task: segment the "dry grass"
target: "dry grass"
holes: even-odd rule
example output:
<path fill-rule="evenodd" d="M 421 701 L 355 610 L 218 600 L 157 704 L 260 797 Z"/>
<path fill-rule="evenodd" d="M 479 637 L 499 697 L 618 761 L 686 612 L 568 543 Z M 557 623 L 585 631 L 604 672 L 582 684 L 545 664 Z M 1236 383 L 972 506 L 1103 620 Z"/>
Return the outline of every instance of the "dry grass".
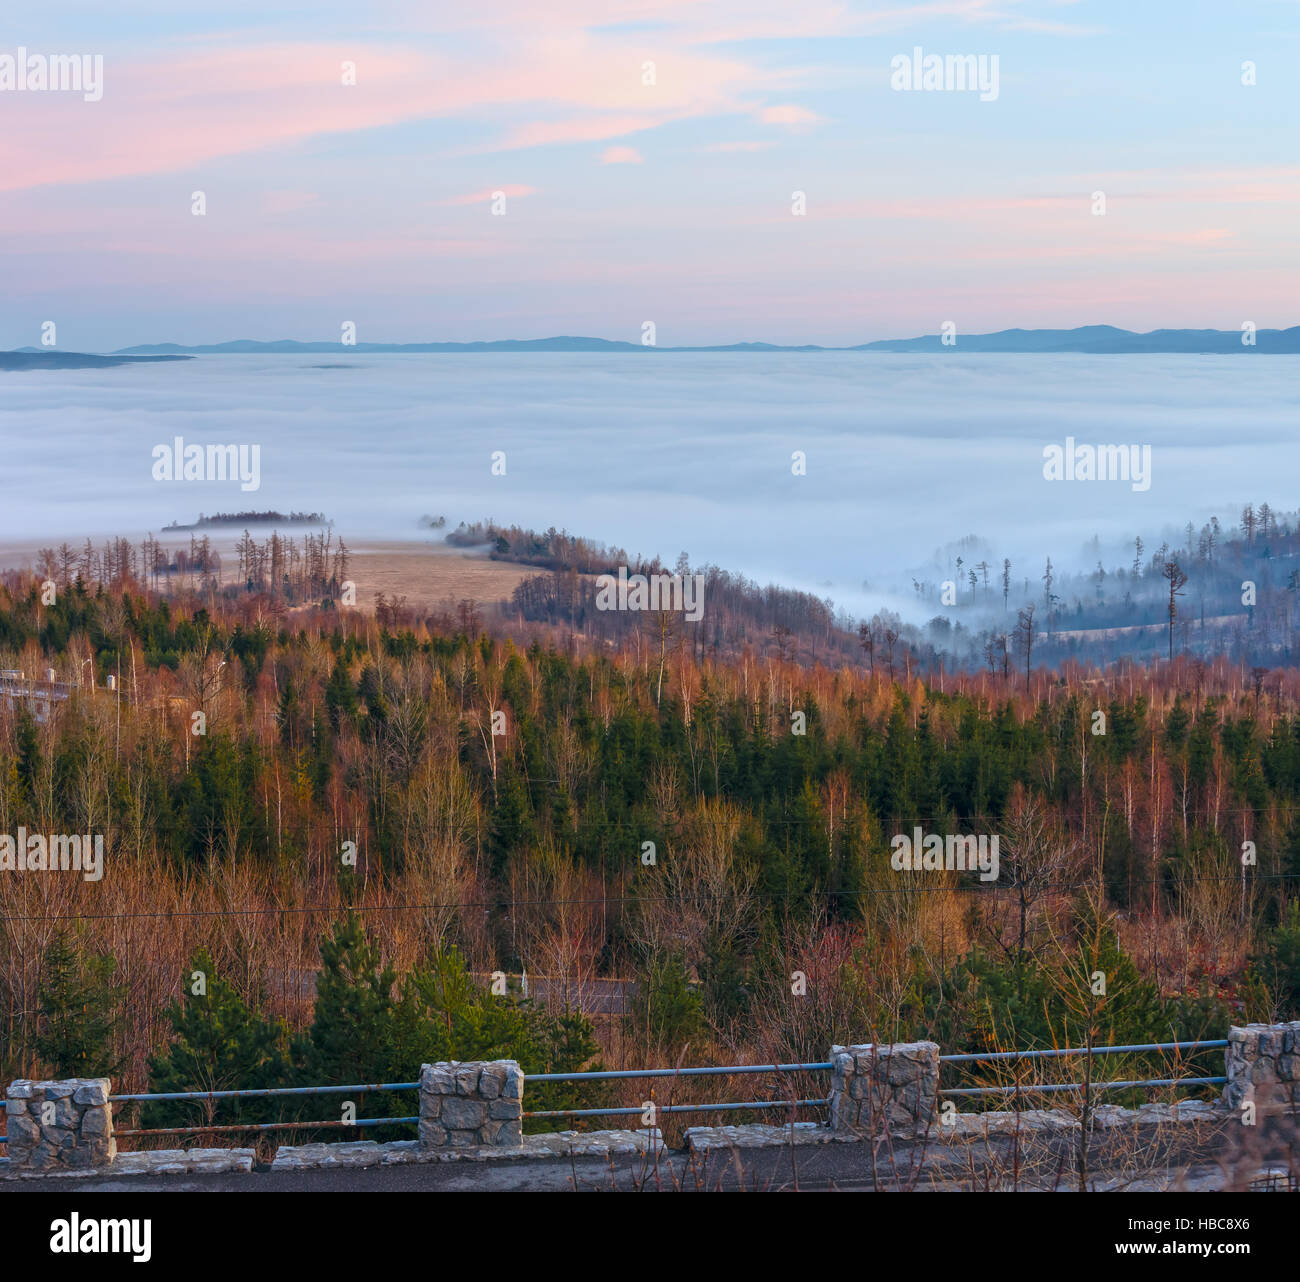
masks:
<path fill-rule="evenodd" d="M 482 604 L 508 600 L 516 585 L 540 571 L 437 545 L 394 543 L 360 544 L 353 554 L 349 571 L 357 586 L 357 606 L 372 611 L 376 593 L 382 593 L 389 599 L 406 596 L 408 608 L 427 612 L 442 604 L 468 599 Z"/>
<path fill-rule="evenodd" d="M 438 539 L 362 541 L 350 545 L 349 575 L 357 586 L 356 608 L 373 613 L 376 594 L 381 593 L 387 598 L 405 597 L 408 609 L 426 612 L 466 599 L 482 604 L 507 601 L 519 583 L 541 572 L 536 569 L 490 558 L 483 552 L 451 548 Z M 0 569 L 34 571 L 41 548 L 50 541 L 15 541 L 0 544 Z M 194 532 L 208 537 L 223 560 L 223 580 L 229 582 L 239 561 L 235 549 L 242 530 L 224 527 Z M 166 547 L 188 547 L 189 532 L 162 533 L 160 540 Z"/>

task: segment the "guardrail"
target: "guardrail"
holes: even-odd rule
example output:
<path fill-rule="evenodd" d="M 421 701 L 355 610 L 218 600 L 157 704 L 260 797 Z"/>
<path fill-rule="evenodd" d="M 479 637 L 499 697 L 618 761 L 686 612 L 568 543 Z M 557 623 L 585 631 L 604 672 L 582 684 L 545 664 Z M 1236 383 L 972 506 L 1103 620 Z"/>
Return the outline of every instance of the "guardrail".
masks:
<path fill-rule="evenodd" d="M 1048 1059 L 1074 1055 L 1092 1056 L 1114 1054 L 1227 1049 L 1228 1039 L 1153 1043 L 1026 1051 L 992 1052 L 940 1055 L 940 1063 L 990 1063 Z M 940 1089 L 939 1096 L 976 1096 L 1011 1093 L 1024 1094 L 1050 1093 L 1085 1090 L 1085 1083 L 1033 1084 L 1013 1082 L 1004 1085 Z M 1103 1090 L 1151 1087 L 1224 1085 L 1229 1079 L 1224 1075 L 1086 1083 L 1088 1090 Z"/>
<path fill-rule="evenodd" d="M 651 1079 L 682 1079 L 715 1076 L 831 1072 L 835 1063 L 829 1060 L 798 1063 L 611 1070 L 527 1074 L 527 1083 L 573 1083 Z M 419 1090 L 419 1080 L 410 1082 L 173 1092 L 149 1092 L 109 1095 L 110 1104 L 344 1095 Z M 1197 1052 L 1227 1048 L 1227 1039 L 1018 1051 L 962 1053 L 938 1056 L 940 1064 L 1021 1063 L 1066 1057 L 1165 1052 Z M 1029 1083 L 1014 1081 L 1005 1084 L 943 1088 L 938 1093 L 942 1097 L 1008 1094 L 1019 1096 L 1074 1091 L 1210 1086 L 1226 1083 L 1226 1075 L 1154 1078 L 1083 1083 Z M 155 1127 L 114 1130 L 116 1137 L 346 1129 L 417 1124 L 419 1116 L 359 1118 L 352 1121 L 303 1119 L 289 1122 L 231 1122 L 200 1126 Z M 727 1101 L 699 1104 L 655 1104 L 656 1115 L 688 1114 L 786 1108 L 792 1111 L 828 1106 L 830 1097 L 792 1099 Z M 523 1111 L 522 1118 L 538 1120 L 642 1115 L 643 1107 L 578 1108 Z"/>
<path fill-rule="evenodd" d="M 201 1091 L 110 1095 L 109 1103 L 184 1101 L 213 1101 L 226 1099 L 311 1096 L 337 1094 L 361 1094 L 419 1089 L 417 1080 L 411 1082 L 209 1091 Z M 327 1128 L 338 1129 L 419 1123 L 416 1115 L 407 1117 L 386 1117 L 357 1119 L 347 1122 L 339 1120 L 304 1120 L 269 1123 L 231 1123 L 203 1126 L 114 1129 L 115 1136 L 182 1135 L 214 1134 L 224 1131 L 260 1132 Z"/>
<path fill-rule="evenodd" d="M 829 1071 L 834 1067 L 830 1060 L 806 1063 L 720 1066 L 543 1074 L 530 1074 L 526 1079 L 527 1083 L 680 1078 L 750 1074 Z M 676 1114 L 735 1111 L 745 1109 L 794 1108 L 824 1106 L 830 1103 L 828 1098 L 794 1100 L 740 1101 L 687 1105 L 655 1105 L 656 1114 Z M 645 1109 L 637 1107 L 570 1109 L 524 1111 L 523 1119 L 552 1119 L 564 1117 L 626 1116 L 641 1115 Z"/>

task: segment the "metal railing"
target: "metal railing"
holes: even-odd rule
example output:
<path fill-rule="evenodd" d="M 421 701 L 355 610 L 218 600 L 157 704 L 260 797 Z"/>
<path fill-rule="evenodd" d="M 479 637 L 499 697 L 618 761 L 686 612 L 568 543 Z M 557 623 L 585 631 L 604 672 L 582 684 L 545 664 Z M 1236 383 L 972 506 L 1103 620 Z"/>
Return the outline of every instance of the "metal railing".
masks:
<path fill-rule="evenodd" d="M 529 1074 L 526 1083 L 589 1083 L 624 1080 L 681 1079 L 716 1076 L 829 1072 L 834 1068 L 832 1060 L 796 1063 L 611 1070 Z M 110 1095 L 109 1104 L 121 1104 L 361 1094 L 418 1090 L 419 1080 L 406 1082 L 178 1092 L 151 1092 Z M 1095 1056 L 1214 1050 L 1226 1048 L 1226 1039 L 1017 1051 L 939 1055 L 940 1064 L 986 1064 L 1033 1062 L 1069 1056 Z M 1008 1094 L 1019 1096 L 1074 1091 L 1210 1086 L 1226 1083 L 1226 1076 L 1202 1076 L 1081 1083 L 1028 1083 L 1018 1080 L 996 1085 L 948 1087 L 938 1091 L 942 1097 Z M 358 1118 L 351 1121 L 305 1119 L 286 1122 L 231 1122 L 208 1125 L 122 1129 L 114 1132 L 121 1137 L 364 1128 L 418 1123 L 418 1116 Z M 815 1098 L 726 1101 L 697 1104 L 655 1104 L 655 1116 L 784 1108 L 793 1110 L 824 1107 L 830 1103 L 828 1096 Z M 646 1112 L 643 1106 L 569 1108 L 523 1111 L 523 1119 L 546 1120 L 569 1118 L 638 1116 Z"/>
<path fill-rule="evenodd" d="M 754 1074 L 829 1071 L 834 1067 L 831 1060 L 803 1063 L 717 1066 L 541 1074 L 526 1076 L 527 1083 L 684 1078 Z M 676 1105 L 655 1103 L 655 1115 L 737 1111 L 746 1109 L 801 1108 L 829 1105 L 829 1097 L 813 1099 L 750 1101 Z M 563 1117 L 638 1116 L 646 1112 L 644 1105 L 634 1107 L 537 1110 L 523 1112 L 524 1119 L 553 1119 Z"/>
<path fill-rule="evenodd" d="M 1043 1060 L 1075 1055 L 1088 1056 L 1175 1051 L 1199 1051 L 1227 1048 L 1227 1039 L 1050 1049 L 1031 1051 L 987 1052 L 941 1055 L 939 1063 L 1017 1063 L 1028 1060 Z M 939 1090 L 939 1096 L 979 1096 L 997 1094 L 1043 1094 L 1069 1091 L 1130 1089 L 1147 1087 L 1200 1086 L 1226 1083 L 1226 1076 L 1201 1076 L 1195 1077 L 1144 1079 L 1081 1083 L 1025 1083 L 1017 1081 L 995 1086 L 957 1087 Z"/>
<path fill-rule="evenodd" d="M 199 1091 L 110 1095 L 109 1104 L 180 1101 L 214 1101 L 226 1099 L 293 1097 L 339 1094 L 361 1094 L 419 1089 L 419 1080 L 412 1082 L 314 1086 L 236 1090 Z M 205 1126 L 182 1126 L 126 1129 L 113 1131 L 116 1136 L 181 1135 L 215 1134 L 224 1131 L 263 1132 L 326 1129 L 347 1129 L 418 1123 L 417 1116 L 358 1118 L 350 1121 L 305 1119 L 287 1122 L 259 1123 L 224 1123 Z"/>

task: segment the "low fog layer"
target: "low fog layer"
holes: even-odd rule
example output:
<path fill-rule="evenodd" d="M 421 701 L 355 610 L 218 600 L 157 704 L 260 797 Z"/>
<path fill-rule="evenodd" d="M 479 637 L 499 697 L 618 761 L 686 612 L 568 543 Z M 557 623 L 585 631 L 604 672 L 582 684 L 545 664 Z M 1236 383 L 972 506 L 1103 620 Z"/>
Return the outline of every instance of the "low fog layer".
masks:
<path fill-rule="evenodd" d="M 749 576 L 811 590 L 855 614 L 889 607 L 919 619 L 935 613 L 917 603 L 911 581 L 922 571 L 938 579 L 935 551 L 975 534 L 983 550 L 966 561 L 1013 559 L 1018 577 L 1037 577 L 1048 554 L 1062 572 L 1089 569 L 1094 536 L 1118 557 L 1137 533 L 1154 545 L 1163 530 L 1217 515 L 1232 523 L 1246 501 L 1291 506 L 1286 480 L 1299 466 L 1297 361 L 1291 358 L 896 355 L 675 355 L 653 360 L 591 355 L 366 356 L 340 349 L 338 357 L 206 357 L 176 365 L 5 376 L 0 413 L 7 481 L 0 531 L 5 540 L 69 541 L 88 533 L 135 534 L 207 512 L 268 509 L 324 511 L 346 537 L 428 538 L 418 518 L 436 512 L 454 524 L 489 517 L 543 529 L 553 525 L 672 563 L 680 551 Z M 180 436 L 188 443 L 261 445 L 261 486 L 250 494 L 231 482 L 158 482 L 151 476 L 153 448 Z M 1043 474 L 1043 448 L 1071 437 L 1079 444 L 1151 446 L 1150 488 L 1138 491 L 1125 481 L 1047 481 Z M 491 475 L 492 451 L 506 452 L 506 476 Z M 806 476 L 791 472 L 794 451 L 806 455 Z"/>

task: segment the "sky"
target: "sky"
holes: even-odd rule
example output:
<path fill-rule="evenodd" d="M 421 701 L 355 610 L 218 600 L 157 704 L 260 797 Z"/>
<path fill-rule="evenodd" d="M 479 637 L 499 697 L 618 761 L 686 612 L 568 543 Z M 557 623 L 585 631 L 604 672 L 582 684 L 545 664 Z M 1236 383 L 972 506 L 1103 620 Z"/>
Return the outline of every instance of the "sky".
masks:
<path fill-rule="evenodd" d="M 934 3 L 840 3 L 824 0 L 488 0 L 472 5 L 410 0 L 286 2 L 10 3 L 0 42 L 0 348 L 36 345 L 51 320 L 59 349 L 102 351 L 137 343 L 338 338 L 349 322 L 362 342 L 460 341 L 578 334 L 640 341 L 649 321 L 659 346 L 746 341 L 839 345 L 926 333 L 1109 323 L 1132 329 L 1286 327 L 1296 323 L 1300 158 L 1295 146 L 1300 16 L 1297 0 L 938 0 Z M 891 62 L 914 51 L 997 58 L 997 93 L 897 89 Z M 102 57 L 102 94 L 4 88 L 4 58 L 30 54 Z"/>

